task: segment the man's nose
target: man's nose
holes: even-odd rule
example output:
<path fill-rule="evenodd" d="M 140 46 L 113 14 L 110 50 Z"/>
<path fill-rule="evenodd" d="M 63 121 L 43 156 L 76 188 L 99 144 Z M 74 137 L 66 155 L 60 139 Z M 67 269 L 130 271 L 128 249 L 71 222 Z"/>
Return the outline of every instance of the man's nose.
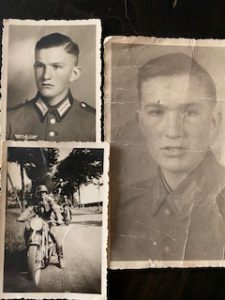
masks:
<path fill-rule="evenodd" d="M 174 139 L 179 138 L 182 136 L 183 132 L 183 128 L 184 116 L 181 114 L 177 112 L 172 112 L 168 114 L 168 116 L 167 121 L 165 125 L 165 135 L 169 138 Z"/>
<path fill-rule="evenodd" d="M 46 81 L 46 79 L 50 79 L 51 77 L 51 71 L 50 67 L 46 66 L 44 69 L 43 73 L 43 77 Z"/>

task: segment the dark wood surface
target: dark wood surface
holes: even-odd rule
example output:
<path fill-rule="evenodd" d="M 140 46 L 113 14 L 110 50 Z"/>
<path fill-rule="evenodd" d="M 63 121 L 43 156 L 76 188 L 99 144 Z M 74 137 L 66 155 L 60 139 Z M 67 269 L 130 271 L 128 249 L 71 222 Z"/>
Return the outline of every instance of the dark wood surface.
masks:
<path fill-rule="evenodd" d="M 38 19 L 76 19 L 99 18 L 102 20 L 103 32 L 103 37 L 110 35 L 137 35 L 167 37 L 210 38 L 225 38 L 225 0 L 177 0 L 177 5 L 173 7 L 174 1 L 170 0 L 0 0 L 0 11 L 1 21 L 5 18 Z M 215 269 L 203 268 L 199 269 L 161 269 L 121 271 L 108 271 L 108 299 L 118 300 L 127 299 L 142 299 L 167 299 L 171 300 L 186 299 L 225 299 L 225 269 L 213 268 Z"/>

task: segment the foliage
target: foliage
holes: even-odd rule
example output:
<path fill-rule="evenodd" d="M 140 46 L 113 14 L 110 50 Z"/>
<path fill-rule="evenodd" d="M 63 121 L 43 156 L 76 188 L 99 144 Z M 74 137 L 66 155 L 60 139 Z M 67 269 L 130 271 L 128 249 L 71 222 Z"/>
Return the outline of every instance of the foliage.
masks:
<path fill-rule="evenodd" d="M 8 154 L 8 162 L 14 162 L 18 164 L 23 168 L 24 168 L 28 177 L 32 182 L 32 187 L 45 182 L 49 173 L 52 169 L 52 168 L 57 162 L 58 157 L 59 153 L 58 149 L 54 148 L 29 148 L 9 147 Z"/>
<path fill-rule="evenodd" d="M 21 194 L 17 193 L 22 201 L 23 207 L 25 202 L 29 202 L 29 198 L 26 194 L 26 190 L 24 180 L 24 169 L 29 179 L 32 181 L 32 186 L 30 192 L 30 199 L 32 197 L 34 190 L 38 184 L 45 184 L 48 186 L 49 190 L 56 194 L 64 194 L 69 196 L 73 201 L 74 192 L 78 191 L 78 198 L 79 196 L 79 189 L 82 184 L 86 185 L 90 183 L 96 184 L 96 182 L 103 174 L 103 149 L 95 149 L 79 148 L 73 149 L 69 155 L 65 159 L 58 163 L 59 149 L 55 148 L 16 148 L 10 147 L 8 151 L 8 162 L 14 162 L 20 165 L 21 173 L 22 189 Z"/>
<path fill-rule="evenodd" d="M 86 185 L 101 177 L 103 173 L 103 149 L 90 149 L 82 148 L 80 149 L 73 149 L 69 156 L 64 159 L 58 166 L 56 176 L 60 179 L 63 184 L 61 184 L 63 192 L 68 195 L 72 194 L 79 189 L 81 183 Z"/>

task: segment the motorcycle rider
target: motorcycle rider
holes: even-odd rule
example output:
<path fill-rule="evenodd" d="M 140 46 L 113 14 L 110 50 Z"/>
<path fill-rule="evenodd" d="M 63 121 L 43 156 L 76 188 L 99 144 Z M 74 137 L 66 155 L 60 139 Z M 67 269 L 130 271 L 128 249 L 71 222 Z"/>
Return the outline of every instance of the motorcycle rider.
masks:
<path fill-rule="evenodd" d="M 68 205 L 66 206 L 72 207 L 72 202 L 68 199 L 67 195 L 64 195 L 63 198 L 63 205 Z"/>
<path fill-rule="evenodd" d="M 61 212 L 60 206 L 55 202 L 54 198 L 49 195 L 47 187 L 44 185 L 37 185 L 35 192 L 35 196 L 33 200 L 33 204 L 27 207 L 25 211 L 20 215 L 17 221 L 23 222 L 30 218 L 31 216 L 36 215 L 47 221 L 51 221 L 50 231 L 50 235 L 52 239 L 56 245 L 56 250 L 58 257 L 59 267 L 64 268 L 65 266 L 63 258 L 63 247 L 62 243 L 64 235 L 64 232 L 62 235 L 62 230 L 59 230 L 59 225 L 64 225 L 63 218 Z M 28 241 L 30 233 L 30 228 L 26 227 L 24 233 L 26 245 Z"/>
<path fill-rule="evenodd" d="M 61 203 L 63 218 L 64 216 L 64 221 L 66 225 L 69 225 L 70 222 L 72 217 L 72 212 L 71 208 L 72 206 L 72 202 L 68 199 L 67 195 L 63 195 L 62 204 Z"/>

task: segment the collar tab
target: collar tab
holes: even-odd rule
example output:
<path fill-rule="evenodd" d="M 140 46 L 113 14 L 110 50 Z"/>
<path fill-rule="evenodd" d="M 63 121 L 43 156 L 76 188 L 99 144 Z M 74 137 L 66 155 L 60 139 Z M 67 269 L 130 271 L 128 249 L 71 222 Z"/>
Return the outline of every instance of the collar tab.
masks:
<path fill-rule="evenodd" d="M 46 117 L 49 113 L 53 113 L 51 114 L 55 115 L 57 121 L 60 122 L 65 116 L 71 108 L 72 107 L 73 99 L 70 93 L 68 93 L 68 95 L 56 105 L 54 106 L 50 106 L 44 98 L 39 95 L 38 95 L 37 99 L 34 104 L 39 114 L 41 121 L 43 122 Z"/>

